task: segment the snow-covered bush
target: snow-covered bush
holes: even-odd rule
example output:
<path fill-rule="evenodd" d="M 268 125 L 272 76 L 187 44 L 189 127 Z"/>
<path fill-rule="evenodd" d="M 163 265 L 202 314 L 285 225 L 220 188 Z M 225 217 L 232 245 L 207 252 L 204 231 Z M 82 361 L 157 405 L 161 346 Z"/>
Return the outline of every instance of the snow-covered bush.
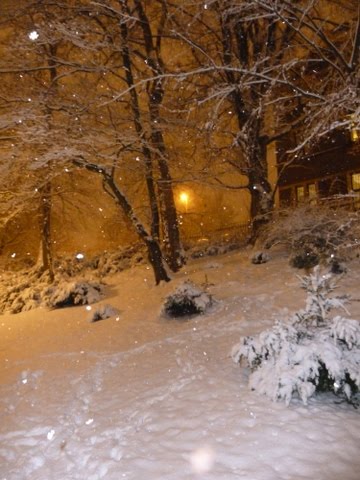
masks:
<path fill-rule="evenodd" d="M 48 274 L 37 268 L 33 268 L 26 273 L 17 272 L 10 275 L 2 276 L 0 290 L 0 313 L 10 313 L 14 314 L 23 311 L 27 311 L 38 307 L 42 301 L 43 292 L 48 288 L 49 282 Z"/>
<path fill-rule="evenodd" d="M 135 244 L 117 250 L 113 252 L 105 252 L 93 258 L 90 265 L 91 269 L 95 270 L 99 276 L 104 276 L 113 274 L 124 270 L 130 268 L 135 265 L 141 264 L 146 262 L 146 253 L 144 247 L 139 244 Z"/>
<path fill-rule="evenodd" d="M 89 277 L 103 277 L 126 269 L 143 262 L 145 258 L 144 250 L 138 243 L 112 252 L 106 251 L 96 257 L 88 259 L 73 255 L 56 259 L 54 263 L 55 281 L 49 286 L 49 278 L 48 274 L 36 266 L 30 269 L 14 271 L 0 276 L 0 313 L 17 313 L 39 307 L 41 305 L 53 308 L 59 308 L 67 306 L 95 303 L 101 298 L 102 287 L 100 283 L 83 279 Z"/>
<path fill-rule="evenodd" d="M 92 304 L 100 300 L 102 293 L 102 285 L 96 282 L 81 281 L 83 282 L 75 281 L 73 282 L 61 281 L 53 285 L 47 289 L 43 297 L 43 300 L 48 307 L 53 308 L 60 308 L 78 305 Z"/>
<path fill-rule="evenodd" d="M 212 296 L 204 289 L 196 285 L 189 281 L 186 281 L 178 286 L 175 291 L 166 298 L 163 307 L 163 312 L 170 317 L 178 317 L 198 314 L 202 314 L 213 304 Z"/>
<path fill-rule="evenodd" d="M 244 362 L 251 370 L 249 381 L 250 388 L 268 396 L 274 400 L 284 400 L 288 405 L 294 395 L 298 395 L 305 405 L 314 392 L 329 391 L 343 396 L 351 402 L 360 387 L 360 321 L 346 318 L 340 315 L 330 316 L 332 309 L 341 309 L 347 313 L 345 306 L 347 297 L 329 296 L 336 286 L 331 274 L 322 275 L 316 266 L 314 273 L 302 279 L 302 286 L 307 292 L 306 306 L 286 322 L 277 322 L 273 327 L 262 332 L 258 335 L 243 337 L 232 351 L 233 360 L 238 363 Z"/>
<path fill-rule="evenodd" d="M 76 255 L 65 257 L 55 259 L 55 270 L 63 276 L 72 277 L 83 275 L 87 272 L 90 272 L 100 277 L 120 272 L 132 266 L 145 262 L 146 256 L 144 247 L 138 243 L 133 245 L 119 248 L 114 251 L 105 251 L 91 258 L 86 257 L 79 259 Z"/>
<path fill-rule="evenodd" d="M 270 260 L 270 256 L 265 252 L 261 251 L 258 251 L 254 253 L 251 258 L 251 263 L 256 264 L 261 264 L 266 263 Z"/>
<path fill-rule="evenodd" d="M 95 303 L 101 298 L 102 286 L 100 283 L 87 280 L 75 281 L 70 281 L 57 276 L 54 282 L 50 285 L 48 273 L 41 270 L 42 269 L 35 268 L 27 272 L 18 272 L 2 278 L 2 283 L 0 289 L 0 313 L 10 313 L 14 314 L 19 312 L 26 311 L 42 306 L 53 308 L 59 308 L 67 306 Z"/>
<path fill-rule="evenodd" d="M 275 211 L 272 220 L 262 231 L 258 243 L 261 248 L 269 249 L 278 244 L 285 246 L 289 253 L 291 265 L 297 268 L 310 268 L 320 263 L 329 267 L 335 258 L 338 265 L 354 254 L 359 247 L 360 230 L 359 211 L 351 211 L 344 208 L 337 208 L 324 204 L 314 205 L 305 203 L 295 208 Z"/>
<path fill-rule="evenodd" d="M 341 261 L 334 257 L 332 257 L 328 263 L 329 263 L 330 272 L 336 274 L 342 274 L 347 272 L 347 269 L 345 263 Z"/>
<path fill-rule="evenodd" d="M 93 311 L 91 316 L 89 320 L 91 322 L 95 322 L 115 316 L 119 314 L 119 311 L 115 308 L 110 305 L 106 304 L 100 306 Z"/>
<path fill-rule="evenodd" d="M 195 259 L 210 256 L 215 256 L 225 254 L 229 252 L 234 251 L 240 249 L 244 242 L 234 242 L 228 243 L 224 242 L 220 243 L 216 243 L 200 246 L 193 246 L 188 249 L 186 253 L 187 257 Z"/>
<path fill-rule="evenodd" d="M 295 268 L 302 269 L 309 269 L 314 267 L 319 264 L 320 258 L 318 254 L 314 252 L 311 248 L 306 248 L 303 250 L 295 253 L 291 255 L 289 261 L 291 266 Z"/>

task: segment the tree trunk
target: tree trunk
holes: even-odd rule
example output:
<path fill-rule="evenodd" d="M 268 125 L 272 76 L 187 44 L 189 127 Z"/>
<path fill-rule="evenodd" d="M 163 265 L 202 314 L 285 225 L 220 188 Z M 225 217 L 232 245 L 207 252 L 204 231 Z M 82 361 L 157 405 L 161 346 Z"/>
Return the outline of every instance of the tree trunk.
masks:
<path fill-rule="evenodd" d="M 156 286 L 162 281 L 170 282 L 170 279 L 167 273 L 163 262 L 162 253 L 158 242 L 150 237 L 143 237 L 143 238 L 148 250 L 148 257 L 149 261 L 152 266 L 155 278 Z"/>
<path fill-rule="evenodd" d="M 52 252 L 51 229 L 52 194 L 52 188 L 51 181 L 45 178 L 43 186 L 39 189 L 40 197 L 40 236 L 41 234 L 39 261 L 42 270 L 48 272 L 50 282 L 54 282 L 53 257 Z M 49 80 L 49 86 L 45 103 L 45 109 L 47 121 L 47 126 L 49 133 L 53 128 L 53 114 L 49 104 L 52 98 L 57 95 L 57 77 L 58 73 L 56 67 L 55 60 L 57 53 L 57 45 L 49 43 L 44 45 L 44 51 L 47 57 L 47 61 Z M 52 168 L 51 162 L 47 167 L 50 172 Z M 46 170 L 44 177 L 49 174 Z"/>
<path fill-rule="evenodd" d="M 232 96 L 233 104 L 236 112 L 240 135 L 239 142 L 245 161 L 239 165 L 239 172 L 248 177 L 248 189 L 250 196 L 250 217 L 252 224 L 252 234 L 250 239 L 250 243 L 255 243 L 261 227 L 269 222 L 273 208 L 273 195 L 272 188 L 268 180 L 267 149 L 267 145 L 268 137 L 262 134 L 262 120 L 251 112 L 246 110 L 240 95 L 236 90 Z"/>
<path fill-rule="evenodd" d="M 153 127 L 152 138 L 154 146 L 158 151 L 158 162 L 160 174 L 160 179 L 158 185 L 160 200 L 164 247 L 166 252 L 167 260 L 172 271 L 177 272 L 185 263 L 185 258 L 182 252 L 182 248 L 180 239 L 179 226 L 172 186 L 172 180 L 168 165 L 165 145 L 161 131 Z"/>
<path fill-rule="evenodd" d="M 147 248 L 149 261 L 153 269 L 156 285 L 157 285 L 162 281 L 168 282 L 171 280 L 167 272 L 166 267 L 158 241 L 149 234 L 142 223 L 137 217 L 127 199 L 117 185 L 112 175 L 108 173 L 105 169 L 97 165 L 74 160 L 74 164 L 78 166 L 84 167 L 88 170 L 101 174 L 105 185 L 110 190 L 106 190 L 117 202 L 131 223 L 139 237 L 143 241 Z"/>
<path fill-rule="evenodd" d="M 106 185 L 108 186 L 127 217 L 131 222 L 140 238 L 144 241 L 148 251 L 148 258 L 154 272 L 156 286 L 162 281 L 171 281 L 166 270 L 161 251 L 158 241 L 148 234 L 145 228 L 136 216 L 126 198 L 119 189 L 112 177 L 103 170 L 101 171 Z"/>
<path fill-rule="evenodd" d="M 250 212 L 252 223 L 252 232 L 251 243 L 255 242 L 261 228 L 270 221 L 273 208 L 272 194 L 271 187 L 266 177 L 253 174 L 249 174 L 249 184 L 253 186 L 249 189 L 251 197 L 251 203 Z"/>
<path fill-rule="evenodd" d="M 160 200 L 161 223 L 163 231 L 163 240 L 167 261 L 172 271 L 176 272 L 185 264 L 185 258 L 182 252 L 177 214 L 172 186 L 172 180 L 168 164 L 168 158 L 167 151 L 161 128 L 162 120 L 160 110 L 164 95 L 163 84 L 161 77 L 164 73 L 164 65 L 161 56 L 161 41 L 163 37 L 163 29 L 167 16 L 166 4 L 162 2 L 162 13 L 158 23 L 156 35 L 153 33 L 151 24 L 144 8 L 144 3 L 140 0 L 134 0 L 135 8 L 138 14 L 139 20 L 139 25 L 142 31 L 142 37 L 147 58 L 147 63 L 156 79 L 149 83 L 147 90 L 148 98 L 148 105 L 150 117 L 151 137 L 152 144 L 156 153 L 160 176 L 158 183 L 158 188 Z"/>
<path fill-rule="evenodd" d="M 41 265 L 41 269 L 48 272 L 50 281 L 54 282 L 53 257 L 52 253 L 51 230 L 51 185 L 50 181 L 45 184 L 40 191 L 40 233 L 41 237 L 40 242 L 40 248 L 39 261 Z"/>
<path fill-rule="evenodd" d="M 156 193 L 154 178 L 151 152 L 146 141 L 146 133 L 142 123 L 138 96 L 135 88 L 134 87 L 135 83 L 133 73 L 129 47 L 128 44 L 128 28 L 126 22 L 122 22 L 120 26 L 122 41 L 121 54 L 124 67 L 126 82 L 129 88 L 131 111 L 132 109 L 133 121 L 137 135 L 141 144 L 141 148 L 145 164 L 146 178 L 146 182 L 149 199 L 151 215 L 151 234 L 158 242 L 160 235 L 160 217 Z M 124 5 L 122 5 L 124 12 L 128 13 Z"/>
<path fill-rule="evenodd" d="M 268 173 L 266 151 L 266 144 L 265 139 L 260 136 L 260 133 L 257 128 L 256 137 L 254 131 L 249 138 L 253 138 L 254 142 L 249 149 L 251 153 L 249 160 L 248 187 L 251 198 L 250 214 L 252 222 L 252 236 L 250 240 L 251 244 L 255 242 L 261 228 L 270 221 L 273 208 L 273 200 L 272 189 L 268 179 Z"/>

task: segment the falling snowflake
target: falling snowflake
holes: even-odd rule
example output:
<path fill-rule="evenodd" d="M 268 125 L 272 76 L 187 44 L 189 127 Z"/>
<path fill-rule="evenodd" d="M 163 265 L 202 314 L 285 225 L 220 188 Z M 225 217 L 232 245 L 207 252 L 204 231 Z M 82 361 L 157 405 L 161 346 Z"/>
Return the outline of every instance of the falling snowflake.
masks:
<path fill-rule="evenodd" d="M 34 41 L 38 39 L 39 37 L 38 31 L 34 30 L 30 32 L 28 36 L 30 40 Z"/>

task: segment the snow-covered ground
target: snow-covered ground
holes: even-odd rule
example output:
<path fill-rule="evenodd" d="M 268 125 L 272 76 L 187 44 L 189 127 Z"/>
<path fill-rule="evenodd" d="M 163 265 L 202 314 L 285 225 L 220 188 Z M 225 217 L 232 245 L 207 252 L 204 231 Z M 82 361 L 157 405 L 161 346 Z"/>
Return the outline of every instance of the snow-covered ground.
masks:
<path fill-rule="evenodd" d="M 111 305 L 119 311 L 119 315 L 90 324 L 91 313 L 83 307 L 49 311 L 42 309 L 0 317 L 1 398 L 0 405 L 0 480 L 117 480 L 121 479 L 174 480 L 196 479 L 203 480 L 360 480 L 360 411 L 347 403 L 336 404 L 336 397 L 324 395 L 311 399 L 307 408 L 295 399 L 288 408 L 248 390 L 246 375 L 230 358 L 231 347 L 244 335 L 255 333 L 272 324 L 276 318 L 286 316 L 304 305 L 305 292 L 300 289 L 296 273 L 279 254 L 263 266 L 250 264 L 249 253 L 241 252 L 191 262 L 170 284 L 155 287 L 150 269 L 137 267 L 108 279 L 107 295 L 101 303 Z M 165 318 L 161 315 L 162 300 L 186 277 L 198 284 L 206 281 L 217 302 L 208 314 L 185 321 Z M 357 259 L 339 286 L 339 291 L 359 296 L 360 265 Z M 360 301 L 350 304 L 351 317 L 360 319 Z"/>

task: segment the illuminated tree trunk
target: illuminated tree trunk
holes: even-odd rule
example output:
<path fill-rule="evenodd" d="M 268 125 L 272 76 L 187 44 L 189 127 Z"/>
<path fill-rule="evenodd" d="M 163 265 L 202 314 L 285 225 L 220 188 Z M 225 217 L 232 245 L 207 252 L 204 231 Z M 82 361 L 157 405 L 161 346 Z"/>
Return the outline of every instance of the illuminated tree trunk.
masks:
<path fill-rule="evenodd" d="M 41 234 L 40 245 L 39 260 L 41 269 L 49 273 L 49 278 L 51 282 L 54 280 L 53 259 L 52 251 L 51 228 L 51 209 L 52 205 L 51 196 L 51 183 L 47 182 L 40 190 L 40 236 Z"/>
<path fill-rule="evenodd" d="M 269 222 L 271 218 L 271 214 L 273 210 L 273 194 L 272 187 L 268 179 L 268 171 L 266 145 L 266 137 L 262 137 L 261 132 L 261 121 L 258 119 L 253 122 L 249 119 L 250 128 L 246 136 L 247 141 L 242 150 L 247 156 L 246 161 L 247 165 L 248 189 L 251 198 L 250 209 L 250 216 L 252 223 L 252 235 L 251 242 L 255 241 L 262 226 Z"/>
<path fill-rule="evenodd" d="M 148 234 L 148 233 L 143 225 L 134 213 L 131 206 L 116 184 L 113 178 L 102 171 L 103 178 L 105 183 L 113 194 L 125 214 L 130 221 L 139 237 L 146 245 L 148 252 L 148 258 L 153 270 L 157 286 L 162 281 L 171 281 L 167 273 L 158 241 Z"/>
<path fill-rule="evenodd" d="M 240 134 L 238 138 L 238 142 L 242 152 L 243 158 L 239 164 L 233 163 L 242 175 L 246 176 L 248 180 L 247 188 L 250 195 L 250 217 L 252 225 L 252 235 L 250 241 L 253 243 L 256 239 L 260 228 L 270 220 L 273 207 L 273 190 L 268 178 L 267 151 L 267 144 L 268 138 L 262 134 L 261 130 L 262 122 L 261 118 L 254 117 L 246 108 L 239 93 L 235 91 L 231 98 L 237 117 Z"/>
<path fill-rule="evenodd" d="M 250 213 L 252 224 L 252 235 L 251 242 L 255 241 L 261 227 L 269 222 L 273 208 L 273 194 L 271 186 L 267 178 L 267 169 L 263 168 L 263 159 L 258 159 L 256 166 L 248 175 L 249 186 L 249 190 L 251 198 Z"/>
<path fill-rule="evenodd" d="M 142 123 L 138 96 L 135 88 L 134 87 L 135 83 L 132 70 L 132 66 L 128 42 L 128 29 L 127 24 L 124 22 L 120 25 L 122 41 L 122 47 L 121 51 L 125 74 L 126 82 L 129 88 L 131 111 L 132 109 L 133 120 L 136 132 L 141 143 L 141 148 L 145 165 L 146 177 L 145 179 L 149 198 L 151 215 L 151 236 L 158 241 L 160 236 L 160 215 L 158 205 L 155 185 L 151 152 L 146 140 L 146 133 Z"/>
<path fill-rule="evenodd" d="M 268 180 L 267 153 L 267 138 L 262 132 L 263 118 L 261 112 L 261 104 L 265 91 L 262 85 L 253 88 L 248 92 L 241 91 L 238 87 L 233 90 L 229 97 L 236 115 L 238 127 L 238 145 L 241 150 L 243 158 L 238 165 L 238 169 L 241 174 L 247 177 L 248 181 L 247 189 L 250 195 L 250 216 L 252 224 L 252 235 L 250 241 L 254 242 L 262 225 L 269 221 L 273 205 L 272 188 Z M 256 58 L 252 58 L 257 51 L 261 51 L 260 40 L 233 17 L 229 15 L 221 18 L 222 45 L 223 49 L 223 62 L 225 67 L 231 67 L 235 58 L 243 66 L 250 68 Z M 234 72 L 229 68 L 225 73 L 228 85 L 237 85 L 238 80 Z M 273 29 L 269 29 L 268 37 L 269 49 L 273 41 L 272 37 L 274 33 Z"/>
<path fill-rule="evenodd" d="M 169 160 L 165 143 L 161 127 L 162 123 L 162 119 L 160 109 L 164 96 L 163 81 L 161 77 L 164 75 L 164 65 L 161 56 L 161 41 L 163 34 L 163 27 L 165 23 L 167 15 L 166 4 L 162 3 L 162 13 L 159 20 L 158 29 L 155 36 L 154 36 L 150 22 L 144 8 L 142 0 L 134 0 L 135 7 L 139 17 L 139 25 L 142 30 L 144 46 L 146 52 L 147 62 L 155 77 L 159 77 L 150 82 L 147 90 L 150 119 L 151 137 L 152 145 L 156 153 L 160 176 L 158 183 L 164 249 L 165 249 L 167 261 L 172 271 L 176 272 L 184 265 L 185 261 L 180 240 L 179 226 L 172 185 L 172 179 L 169 167 Z"/>
<path fill-rule="evenodd" d="M 41 268 L 48 272 L 50 282 L 54 282 L 53 256 L 52 251 L 51 228 L 52 196 L 52 188 L 51 181 L 45 178 L 44 183 L 40 189 L 40 233 L 41 237 L 40 244 L 40 256 Z M 55 60 L 57 53 L 57 46 L 52 44 L 43 45 L 43 50 L 47 57 L 47 63 L 49 78 L 49 86 L 45 105 L 45 109 L 47 121 L 47 126 L 49 133 L 53 127 L 52 109 L 49 106 L 53 97 L 57 96 L 57 71 L 54 58 Z M 44 173 L 44 178 L 51 170 L 53 166 L 51 162 L 46 166 L 47 170 Z"/>
<path fill-rule="evenodd" d="M 163 239 L 167 260 L 172 271 L 176 272 L 184 265 L 185 261 L 182 251 L 177 213 L 173 194 L 172 181 L 167 159 L 165 146 L 161 131 L 154 128 L 152 134 L 153 145 L 158 149 L 159 155 L 158 162 L 160 174 L 160 178 L 158 185 L 160 199 L 162 224 L 163 230 Z"/>
<path fill-rule="evenodd" d="M 147 247 L 149 261 L 153 269 L 156 284 L 158 285 L 161 281 L 169 282 L 170 278 L 166 270 L 166 265 L 158 241 L 149 234 L 140 220 L 138 219 L 126 197 L 121 191 L 115 181 L 112 175 L 103 168 L 98 165 L 74 161 L 76 165 L 84 167 L 89 170 L 98 173 L 102 175 L 104 184 L 105 190 L 111 197 L 115 199 L 127 218 L 141 240 Z"/>

